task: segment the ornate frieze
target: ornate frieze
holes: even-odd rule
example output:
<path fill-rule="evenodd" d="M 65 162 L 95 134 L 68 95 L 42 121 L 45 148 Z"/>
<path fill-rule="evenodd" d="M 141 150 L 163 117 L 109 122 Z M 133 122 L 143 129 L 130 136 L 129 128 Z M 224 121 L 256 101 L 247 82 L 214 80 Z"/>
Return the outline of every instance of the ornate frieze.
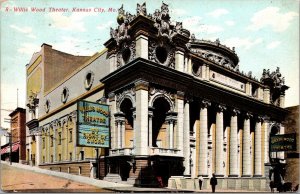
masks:
<path fill-rule="evenodd" d="M 124 43 L 122 48 L 117 52 L 117 68 L 123 67 L 122 66 L 136 58 L 136 47 L 135 49 L 136 44 L 135 41 L 131 41 L 129 45 L 129 43 Z"/>

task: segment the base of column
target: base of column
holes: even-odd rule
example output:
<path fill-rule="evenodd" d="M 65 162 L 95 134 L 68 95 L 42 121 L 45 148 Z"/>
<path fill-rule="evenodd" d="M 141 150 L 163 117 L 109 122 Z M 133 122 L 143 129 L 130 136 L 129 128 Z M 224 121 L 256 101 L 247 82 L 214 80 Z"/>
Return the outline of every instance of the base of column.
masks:
<path fill-rule="evenodd" d="M 238 177 L 240 175 L 235 174 L 232 174 L 228 175 L 228 177 Z"/>
<path fill-rule="evenodd" d="M 208 175 L 200 175 L 202 174 L 198 175 L 198 177 L 208 177 Z"/>
<path fill-rule="evenodd" d="M 253 175 L 253 177 L 262 177 L 262 175 Z"/>
<path fill-rule="evenodd" d="M 251 177 L 251 175 L 243 175 L 240 177 Z"/>
<path fill-rule="evenodd" d="M 224 175 L 219 174 L 215 174 L 216 177 L 224 177 Z"/>

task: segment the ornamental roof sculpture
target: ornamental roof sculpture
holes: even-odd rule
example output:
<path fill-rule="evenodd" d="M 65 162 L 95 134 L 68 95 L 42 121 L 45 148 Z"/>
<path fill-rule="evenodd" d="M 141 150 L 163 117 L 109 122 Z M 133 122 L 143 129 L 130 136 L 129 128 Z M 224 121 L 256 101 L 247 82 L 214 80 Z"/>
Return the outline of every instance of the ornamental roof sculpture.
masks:
<path fill-rule="evenodd" d="M 118 10 L 118 14 L 117 18 L 118 26 L 116 29 L 112 28 L 110 30 L 110 35 L 112 39 L 116 44 L 118 48 L 112 45 L 110 45 L 110 49 L 108 53 L 112 53 L 117 52 L 119 57 L 117 62 L 119 67 L 123 65 L 121 61 L 121 54 L 127 49 L 132 53 L 128 54 L 130 60 L 124 60 L 128 62 L 135 58 L 135 49 L 134 30 L 131 28 L 136 28 L 134 21 L 137 17 L 142 16 L 144 17 L 144 21 L 146 21 L 147 25 L 137 28 L 145 28 L 146 26 L 150 33 L 153 32 L 152 36 L 156 36 L 157 40 L 155 41 L 149 39 L 149 60 L 156 61 L 152 51 L 158 47 L 163 46 L 167 47 L 168 54 L 167 61 L 161 64 L 169 67 L 174 68 L 173 59 L 174 58 L 173 47 L 178 46 L 183 48 L 187 51 L 199 56 L 233 72 L 253 80 L 257 82 L 266 83 L 263 78 L 259 81 L 256 77 L 253 76 L 251 71 L 247 73 L 239 70 L 239 58 L 235 51 L 235 47 L 230 48 L 221 43 L 220 39 L 218 38 L 214 41 L 199 39 L 196 38 L 195 34 L 190 34 L 190 32 L 183 28 L 182 22 L 171 23 L 168 4 L 162 3 L 160 9 L 156 9 L 153 14 L 147 13 L 146 2 L 142 4 L 137 4 L 135 16 L 133 15 L 123 9 L 123 4 Z M 280 78 L 279 68 L 275 73 L 269 74 L 268 77 L 273 77 L 275 86 L 283 89 L 287 87 L 282 87 L 284 84 L 284 78 Z M 175 39 L 179 36 L 186 38 L 186 43 L 182 44 L 184 41 L 178 42 Z M 267 76 L 269 69 L 268 71 L 264 70 L 263 77 Z"/>
<path fill-rule="evenodd" d="M 285 85 L 285 78 L 280 76 L 283 76 L 281 75 L 279 67 L 278 67 L 275 69 L 277 70 L 270 73 L 270 70 L 268 69 L 263 69 L 262 77 L 261 77 L 260 81 L 264 84 L 270 87 L 271 90 L 277 90 L 282 93 L 284 93 L 289 87 Z"/>

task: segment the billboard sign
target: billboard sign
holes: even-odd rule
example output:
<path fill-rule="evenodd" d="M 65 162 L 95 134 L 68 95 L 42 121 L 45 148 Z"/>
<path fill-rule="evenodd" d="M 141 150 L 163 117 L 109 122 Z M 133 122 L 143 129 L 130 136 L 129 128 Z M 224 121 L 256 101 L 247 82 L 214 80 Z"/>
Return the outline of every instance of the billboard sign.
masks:
<path fill-rule="evenodd" d="M 296 151 L 296 134 L 294 133 L 290 133 L 292 134 L 273 135 L 270 136 L 270 152 L 290 151 Z"/>
<path fill-rule="evenodd" d="M 109 105 L 102 104 L 80 100 L 77 103 L 77 145 L 79 146 L 102 147 L 107 148 L 110 144 L 110 139 L 109 126 L 110 122 L 109 111 Z"/>

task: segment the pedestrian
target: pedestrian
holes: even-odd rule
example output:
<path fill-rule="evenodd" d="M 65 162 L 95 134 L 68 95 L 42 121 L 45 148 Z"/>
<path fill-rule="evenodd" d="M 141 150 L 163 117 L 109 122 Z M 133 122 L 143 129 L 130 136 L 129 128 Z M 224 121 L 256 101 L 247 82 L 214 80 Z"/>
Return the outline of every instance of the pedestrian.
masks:
<path fill-rule="evenodd" d="M 210 178 L 210 183 L 212 190 L 213 194 L 215 192 L 215 188 L 217 184 L 217 180 L 214 173 L 213 172 L 211 179 Z"/>
<path fill-rule="evenodd" d="M 201 175 L 199 178 L 198 176 L 199 182 L 199 189 L 202 190 L 203 178 Z"/>

